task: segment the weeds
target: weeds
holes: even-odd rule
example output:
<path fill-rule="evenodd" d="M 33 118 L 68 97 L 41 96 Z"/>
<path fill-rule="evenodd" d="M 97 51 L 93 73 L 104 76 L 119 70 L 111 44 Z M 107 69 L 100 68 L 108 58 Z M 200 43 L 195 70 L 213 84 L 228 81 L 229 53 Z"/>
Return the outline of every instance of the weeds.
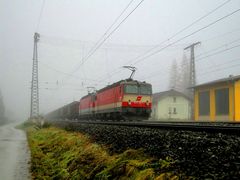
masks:
<path fill-rule="evenodd" d="M 155 170 L 170 165 L 175 162 L 171 159 L 157 161 L 145 155 L 142 150 L 128 150 L 120 154 L 110 156 L 107 152 L 107 149 L 99 145 L 94 143 L 85 135 L 78 133 L 73 133 L 51 127 L 49 128 L 44 128 L 36 130 L 28 131 L 28 139 L 31 151 L 32 160 L 31 165 L 32 175 L 33 179 L 102 179 L 100 180 L 109 179 L 135 179 L 139 180 L 165 179 L 178 178 L 172 172 L 160 173 Z"/>

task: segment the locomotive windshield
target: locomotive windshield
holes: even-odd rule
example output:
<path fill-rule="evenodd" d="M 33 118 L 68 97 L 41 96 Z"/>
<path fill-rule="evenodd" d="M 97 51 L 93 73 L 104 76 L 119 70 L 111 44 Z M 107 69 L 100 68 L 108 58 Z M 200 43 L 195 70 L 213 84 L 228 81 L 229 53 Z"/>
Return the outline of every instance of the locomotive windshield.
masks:
<path fill-rule="evenodd" d="M 124 86 L 124 92 L 128 94 L 128 93 L 131 94 L 138 94 L 151 95 L 152 93 L 152 91 L 151 86 L 147 85 L 128 85 L 130 84 Z"/>
<path fill-rule="evenodd" d="M 125 85 L 124 88 L 125 93 L 136 94 L 138 94 L 138 86 L 136 85 Z"/>
<path fill-rule="evenodd" d="M 152 93 L 152 91 L 151 86 L 142 85 L 141 84 L 139 90 L 141 91 L 139 92 L 140 94 L 151 95 Z"/>

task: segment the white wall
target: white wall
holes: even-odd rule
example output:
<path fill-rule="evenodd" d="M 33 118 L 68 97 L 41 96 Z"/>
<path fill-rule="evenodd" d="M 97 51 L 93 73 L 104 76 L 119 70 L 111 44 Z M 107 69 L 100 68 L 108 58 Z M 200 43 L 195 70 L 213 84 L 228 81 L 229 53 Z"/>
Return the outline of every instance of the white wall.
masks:
<path fill-rule="evenodd" d="M 167 96 L 162 99 L 159 100 L 158 103 L 153 105 L 153 111 L 152 118 L 158 120 L 156 119 L 165 120 L 163 119 L 167 120 L 171 119 L 176 120 L 185 120 L 190 119 L 191 115 L 191 110 L 190 112 L 191 106 L 189 100 L 184 97 L 180 96 Z M 174 97 L 176 98 L 176 101 L 174 103 Z M 174 112 L 174 107 L 176 111 L 176 113 L 174 113 Z"/>

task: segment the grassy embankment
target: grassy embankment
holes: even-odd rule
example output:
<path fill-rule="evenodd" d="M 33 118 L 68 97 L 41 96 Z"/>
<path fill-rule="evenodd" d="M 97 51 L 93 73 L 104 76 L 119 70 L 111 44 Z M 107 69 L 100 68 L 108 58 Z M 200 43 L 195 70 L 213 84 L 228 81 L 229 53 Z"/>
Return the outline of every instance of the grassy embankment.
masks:
<path fill-rule="evenodd" d="M 106 148 L 91 141 L 89 137 L 80 133 L 70 132 L 60 129 L 52 127 L 44 128 L 33 128 L 33 125 L 24 124 L 21 128 L 27 128 L 27 132 L 28 140 L 31 152 L 31 170 L 33 179 L 137 179 L 141 180 L 146 179 L 179 179 L 179 177 L 170 172 L 164 172 L 164 168 L 171 166 L 174 162 L 172 159 L 168 158 L 164 160 L 159 160 L 157 161 L 147 156 L 140 150 L 127 150 L 121 154 L 113 155 L 109 155 Z"/>

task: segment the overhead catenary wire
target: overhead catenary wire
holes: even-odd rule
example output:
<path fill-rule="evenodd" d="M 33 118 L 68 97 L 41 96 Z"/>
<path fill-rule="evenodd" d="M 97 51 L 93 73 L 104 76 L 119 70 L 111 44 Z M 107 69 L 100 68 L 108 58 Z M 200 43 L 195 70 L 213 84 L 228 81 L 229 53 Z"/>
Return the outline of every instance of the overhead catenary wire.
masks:
<path fill-rule="evenodd" d="M 166 41 L 168 41 L 172 38 L 173 38 L 179 34 L 195 24 L 201 20 L 205 18 L 217 10 L 225 5 L 231 1 L 232 0 L 227 0 L 229 1 L 226 1 L 220 5 L 215 8 L 214 9 L 203 16 L 199 18 L 195 21 L 182 29 L 167 39 Z M 138 4 L 139 5 L 134 8 L 132 12 L 140 5 L 141 2 L 142 4 L 142 1 Z M 117 73 L 121 71 L 122 70 L 117 70 L 116 74 Z M 129 6 L 132 1 L 131 0 L 127 7 Z M 126 8 L 122 11 L 123 12 L 128 8 Z M 85 62 L 83 61 L 81 64 L 82 64 Z M 126 19 L 128 16 L 125 18 Z M 120 13 L 122 14 L 124 13 Z M 120 17 L 119 15 L 118 17 Z M 151 49 L 153 49 L 152 47 Z M 114 73 L 115 75 L 115 72 Z"/>
<path fill-rule="evenodd" d="M 215 24 L 235 14 L 240 11 L 240 8 L 236 10 L 216 20 L 197 30 L 181 38 L 180 38 L 177 40 L 165 46 L 160 49 L 157 50 L 146 56 L 141 58 L 133 63 L 134 64 L 136 64 L 143 61 L 144 60 L 160 52 L 174 44 L 175 44 L 195 34 Z"/>
<path fill-rule="evenodd" d="M 86 56 L 82 61 L 80 65 L 78 66 L 77 67 L 72 73 L 76 72 L 82 65 L 83 64 L 95 53 L 98 49 L 112 34 L 121 26 L 123 22 L 125 22 L 134 11 L 145 1 L 143 0 L 141 0 L 129 14 L 121 21 L 120 22 L 107 36 L 103 39 L 101 43 L 96 46 L 93 51 Z"/>
<path fill-rule="evenodd" d="M 213 49 L 207 51 L 203 53 L 199 54 L 195 56 L 195 59 L 202 56 L 202 55 L 207 54 L 211 52 L 213 52 L 224 47 L 230 46 L 229 45 L 239 41 L 240 39 L 240 38 L 237 39 L 232 41 L 226 44 L 224 44 Z"/>
<path fill-rule="evenodd" d="M 226 1 L 215 8 L 206 14 L 197 19 L 177 32 L 168 38 L 163 41 L 155 47 L 152 48 L 142 54 L 131 60 L 128 62 L 131 62 L 138 59 L 143 56 L 149 53 L 155 49 L 158 48 L 166 42 L 168 42 L 172 39 L 176 37 L 176 36 L 180 34 L 191 27 L 205 18 L 212 14 L 216 11 L 230 2 L 232 0 L 228 0 Z"/>
<path fill-rule="evenodd" d="M 72 75 L 74 74 L 67 73 L 57 69 L 46 64 L 40 61 L 39 62 L 40 64 L 48 68 L 49 69 L 50 69 L 58 73 L 65 74 L 63 75 L 74 77 L 74 78 L 84 80 L 84 79 L 78 76 Z M 87 80 L 94 81 L 98 82 L 98 80 L 92 79 L 87 78 Z"/>
<path fill-rule="evenodd" d="M 90 49 L 89 54 L 93 51 L 96 46 L 101 42 L 108 33 L 117 22 L 124 13 L 129 7 L 133 2 L 135 0 L 131 0 L 119 15 L 109 27 L 105 32 L 95 44 L 91 50 Z"/>
<path fill-rule="evenodd" d="M 211 71 L 202 72 L 202 73 L 198 75 L 200 76 L 204 76 L 209 74 L 210 73 L 221 71 L 224 71 L 232 68 L 239 67 L 240 66 L 239 62 L 238 64 L 234 64 L 234 65 L 227 66 L 220 68 L 215 69 Z"/>
<path fill-rule="evenodd" d="M 205 58 L 213 56 L 226 51 L 239 47 L 239 46 L 238 44 L 235 48 L 235 46 L 226 48 L 223 50 L 213 53 L 213 54 L 202 57 L 201 56 L 204 55 L 209 54 L 209 53 L 214 51 L 223 47 L 225 47 L 229 46 L 229 45 L 234 43 L 240 40 L 239 38 L 237 39 L 236 39 L 228 43 L 222 45 L 216 48 L 210 50 L 204 53 L 198 54 L 200 55 L 195 56 L 196 60 L 194 61 L 199 61 L 199 59 L 205 59 Z M 113 75 L 118 73 L 122 71 L 123 70 L 119 68 L 119 69 L 109 75 L 113 76 Z M 163 73 L 167 71 L 171 69 L 169 68 L 161 70 L 162 74 Z M 153 76 L 151 75 L 146 77 L 148 77 L 148 78 Z M 181 65 L 185 65 L 188 63 L 185 63 Z M 156 72 L 154 73 L 152 74 L 156 74 Z M 101 81 L 103 80 L 105 79 L 101 79 Z M 197 57 L 201 57 L 202 58 L 199 58 Z M 160 73 L 157 73 L 157 75 L 158 74 Z"/>
<path fill-rule="evenodd" d="M 218 39 L 231 34 L 235 33 L 240 31 L 240 28 L 236 28 L 238 29 L 235 29 L 231 31 L 226 32 L 221 34 L 219 34 L 210 38 L 202 40 L 202 41 L 206 42 L 211 41 L 215 39 Z"/>
<path fill-rule="evenodd" d="M 210 57 L 224 52 L 227 51 L 240 47 L 240 44 L 230 47 L 227 48 L 216 52 L 203 57 L 197 59 L 194 61 L 197 61 Z"/>
<path fill-rule="evenodd" d="M 240 40 L 240 39 L 235 39 L 237 40 L 234 40 L 226 44 L 224 44 L 220 46 L 210 50 L 204 53 L 199 54 L 194 57 L 196 58 L 198 57 L 206 54 L 221 48 L 224 47 L 229 46 L 229 45 L 234 43 Z M 224 33 L 210 38 L 206 39 L 200 42 L 206 42 L 213 39 L 221 37 L 224 35 L 228 35 L 238 31 L 240 31 L 240 29 L 235 29 L 235 30 Z M 123 70 L 120 68 L 118 68 L 116 69 L 110 73 L 110 76 L 115 76 L 113 75 L 117 74 Z M 102 81 L 106 78 L 102 78 L 100 80 Z M 185 65 L 186 65 L 186 63 L 182 64 Z"/>
<path fill-rule="evenodd" d="M 77 71 L 90 57 L 94 54 L 109 37 L 120 27 L 122 23 L 126 21 L 127 19 L 145 0 L 141 0 L 130 12 L 131 13 L 127 13 L 129 14 L 121 21 L 120 22 L 107 36 L 103 39 L 101 43 L 97 46 L 96 47 L 93 51 L 82 59 L 82 61 L 79 66 L 78 66 L 70 73 L 68 74 L 72 74 L 71 75 Z M 69 77 L 71 77 L 70 75 Z"/>
<path fill-rule="evenodd" d="M 212 14 L 216 11 L 224 6 L 230 2 L 232 0 L 228 0 L 224 2 L 206 14 L 200 17 L 188 25 L 178 31 L 171 36 L 166 39 L 157 45 L 151 48 L 143 53 L 132 59 L 127 62 L 126 64 L 128 64 L 140 58 L 145 55 L 146 55 L 155 49 L 160 47 L 163 44 L 174 38 L 178 35 L 180 34 L 194 25 L 205 18 Z M 120 72 L 121 72 L 121 70 L 117 70 L 117 72 L 116 69 L 112 72 L 116 71 L 117 73 Z M 171 47 L 173 45 L 172 43 Z M 169 45 L 168 47 L 170 47 Z"/>
<path fill-rule="evenodd" d="M 45 4 L 45 0 L 42 0 L 42 3 L 39 17 L 38 18 L 36 29 L 35 33 L 36 32 L 38 32 L 41 20 L 43 11 Z"/>
<path fill-rule="evenodd" d="M 220 64 L 215 67 L 217 69 L 214 69 L 210 71 L 204 71 L 200 73 L 197 73 L 198 78 L 199 77 L 207 75 L 213 72 L 223 71 L 231 69 L 235 67 L 239 67 L 240 65 L 239 63 L 228 66 L 225 66 L 221 68 L 217 68 L 219 67 L 226 64 L 227 63 L 223 63 L 221 64 Z M 237 58 L 230 60 L 228 63 L 230 62 L 239 61 L 240 59 L 240 58 L 235 59 Z M 159 76 L 158 83 L 159 81 L 159 80 L 164 78 L 166 76 L 161 76 L 160 78 Z M 155 85 L 162 84 L 161 80 L 160 83 L 155 84 L 154 82 Z M 209 79 L 206 80 L 209 81 Z"/>
<path fill-rule="evenodd" d="M 240 44 L 230 47 L 228 47 L 224 49 L 208 55 L 202 57 L 195 60 L 197 62 L 203 60 L 201 59 L 206 59 L 212 56 L 214 56 L 230 50 L 240 47 Z M 168 71 L 171 69 L 169 68 L 165 69 L 160 71 L 160 72 L 158 71 L 154 73 L 152 73 L 152 75 L 146 77 L 142 77 L 141 79 L 145 79 L 153 77 L 157 75 L 159 75 L 159 73 L 163 73 Z M 182 64 L 184 65 L 188 64 L 186 63 Z"/>

